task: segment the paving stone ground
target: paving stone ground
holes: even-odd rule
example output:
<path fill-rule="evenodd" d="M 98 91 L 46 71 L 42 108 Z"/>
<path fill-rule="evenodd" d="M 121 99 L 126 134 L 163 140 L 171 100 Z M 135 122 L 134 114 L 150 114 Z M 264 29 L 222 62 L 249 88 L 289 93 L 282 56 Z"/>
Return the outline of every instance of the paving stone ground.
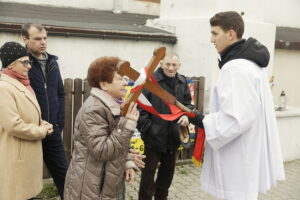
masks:
<path fill-rule="evenodd" d="M 190 162 L 181 162 L 179 161 L 176 167 L 175 173 L 172 185 L 170 189 L 169 196 L 168 200 L 218 200 L 218 199 L 200 190 L 200 174 L 201 168 L 197 168 Z M 258 200 L 300 200 L 300 159 L 289 162 L 286 162 L 285 165 L 286 181 L 278 181 L 277 187 L 272 187 L 270 191 L 266 194 L 260 194 Z M 139 184 L 140 177 L 138 176 L 137 180 L 131 185 L 126 185 L 126 200 L 137 200 Z"/>

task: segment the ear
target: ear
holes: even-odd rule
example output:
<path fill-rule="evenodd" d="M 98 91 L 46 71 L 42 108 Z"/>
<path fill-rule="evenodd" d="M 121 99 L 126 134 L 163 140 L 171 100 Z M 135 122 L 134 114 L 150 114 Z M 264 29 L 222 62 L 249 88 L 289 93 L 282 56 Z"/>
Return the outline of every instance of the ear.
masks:
<path fill-rule="evenodd" d="M 26 45 L 27 45 L 28 38 L 27 38 L 24 36 L 22 36 L 23 43 Z"/>
<path fill-rule="evenodd" d="M 229 38 L 232 42 L 233 41 L 237 40 L 237 35 L 235 31 L 231 29 L 227 32 L 229 33 Z"/>
<path fill-rule="evenodd" d="M 163 58 L 160 62 L 160 66 L 163 66 Z"/>
<path fill-rule="evenodd" d="M 107 85 L 108 87 L 107 82 L 101 82 L 100 80 L 99 84 L 100 88 L 101 89 L 105 91 L 109 88 L 107 87 Z"/>

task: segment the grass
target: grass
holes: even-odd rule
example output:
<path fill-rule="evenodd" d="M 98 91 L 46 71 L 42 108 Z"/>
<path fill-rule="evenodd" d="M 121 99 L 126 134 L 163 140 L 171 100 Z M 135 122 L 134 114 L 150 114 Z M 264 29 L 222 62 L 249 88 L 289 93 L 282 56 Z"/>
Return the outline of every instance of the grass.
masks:
<path fill-rule="evenodd" d="M 50 180 L 45 180 L 44 183 L 43 189 L 39 195 L 38 194 L 38 198 L 42 198 L 44 200 L 59 200 L 60 198 L 59 199 L 59 194 L 52 180 L 48 181 Z"/>

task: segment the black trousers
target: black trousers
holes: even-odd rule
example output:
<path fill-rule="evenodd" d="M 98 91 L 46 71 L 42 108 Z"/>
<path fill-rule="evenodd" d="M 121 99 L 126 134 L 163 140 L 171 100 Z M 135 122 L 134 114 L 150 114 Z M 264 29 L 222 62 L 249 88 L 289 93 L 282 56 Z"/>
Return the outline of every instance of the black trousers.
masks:
<path fill-rule="evenodd" d="M 43 152 L 43 158 L 46 165 L 52 177 L 60 195 L 61 199 L 63 200 L 64 185 L 66 174 L 68 168 L 68 164 L 64 150 L 64 148 L 61 136 L 61 131 L 59 127 L 55 125 L 53 125 L 54 132 L 53 133 L 42 140 Z"/>
<path fill-rule="evenodd" d="M 168 195 L 168 190 L 172 182 L 175 168 L 177 154 L 176 152 L 172 153 L 169 152 L 165 153 L 159 153 L 154 150 L 149 148 L 145 144 L 145 153 L 146 157 L 144 161 L 145 163 L 145 167 L 142 171 L 139 192 L 139 200 L 152 200 L 153 195 L 155 200 L 166 200 Z M 154 182 L 154 177 L 159 161 L 160 163 L 156 180 Z"/>

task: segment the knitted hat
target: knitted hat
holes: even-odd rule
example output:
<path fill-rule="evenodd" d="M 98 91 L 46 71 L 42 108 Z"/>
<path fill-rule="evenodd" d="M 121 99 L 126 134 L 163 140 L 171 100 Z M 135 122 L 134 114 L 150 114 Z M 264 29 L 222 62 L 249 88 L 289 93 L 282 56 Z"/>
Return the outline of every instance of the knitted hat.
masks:
<path fill-rule="evenodd" d="M 26 56 L 28 56 L 28 53 L 26 48 L 20 44 L 15 42 L 6 42 L 0 49 L 0 57 L 2 64 L 2 68 L 5 68 L 10 64 L 19 58 Z"/>

